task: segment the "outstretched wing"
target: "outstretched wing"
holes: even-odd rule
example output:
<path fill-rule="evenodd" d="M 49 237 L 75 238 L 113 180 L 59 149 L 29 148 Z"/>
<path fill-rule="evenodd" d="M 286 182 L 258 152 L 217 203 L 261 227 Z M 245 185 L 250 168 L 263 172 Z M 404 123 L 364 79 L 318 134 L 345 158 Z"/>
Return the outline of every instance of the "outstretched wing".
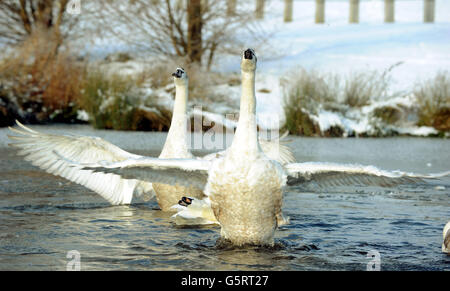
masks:
<path fill-rule="evenodd" d="M 98 173 L 73 167 L 66 161 L 69 160 L 81 163 L 116 162 L 125 160 L 131 158 L 139 158 L 140 156 L 127 152 L 108 142 L 97 137 L 65 135 L 57 135 L 42 133 L 29 128 L 16 121 L 18 126 L 22 129 L 10 128 L 10 130 L 16 133 L 20 136 L 9 136 L 14 142 L 9 145 L 19 149 L 18 154 L 24 156 L 24 159 L 49 173 L 63 177 L 71 181 L 82 185 L 94 191 L 114 205 L 130 203 L 135 190 L 151 190 L 150 185 L 143 185 L 142 182 L 135 180 L 126 180 L 117 175 Z M 59 155 L 64 156 L 66 160 L 60 158 L 55 152 L 59 152 Z"/>
<path fill-rule="evenodd" d="M 285 139 L 288 134 L 288 131 L 278 138 L 270 140 L 266 140 L 260 137 L 259 138 L 259 142 L 262 150 L 268 158 L 278 161 L 282 165 L 295 162 L 295 158 L 291 150 L 285 143 L 287 142 Z M 202 158 L 206 160 L 211 160 L 220 157 L 224 156 L 226 154 L 226 150 L 206 155 Z"/>
<path fill-rule="evenodd" d="M 439 178 L 450 174 L 450 172 L 435 174 L 423 175 L 398 171 L 388 171 L 379 169 L 373 166 L 366 166 L 354 164 L 344 164 L 317 162 L 309 162 L 305 163 L 291 163 L 284 166 L 288 174 L 288 185 L 296 185 L 311 182 L 315 183 L 320 187 L 353 185 L 376 186 L 389 187 L 401 184 L 416 183 L 423 181 L 422 179 L 429 178 Z"/>
<path fill-rule="evenodd" d="M 77 163 L 66 159 L 58 153 L 56 153 L 61 159 L 65 159 L 67 163 L 72 164 L 72 167 L 85 170 L 90 170 L 96 173 L 111 174 L 115 174 L 125 179 L 136 179 L 149 182 L 184 186 L 188 187 L 193 186 L 203 190 L 208 180 L 208 172 L 211 162 L 206 160 L 198 159 L 163 159 L 147 157 L 143 157 L 136 159 L 130 159 L 120 162 L 107 162 L 103 161 L 95 164 L 89 163 Z"/>

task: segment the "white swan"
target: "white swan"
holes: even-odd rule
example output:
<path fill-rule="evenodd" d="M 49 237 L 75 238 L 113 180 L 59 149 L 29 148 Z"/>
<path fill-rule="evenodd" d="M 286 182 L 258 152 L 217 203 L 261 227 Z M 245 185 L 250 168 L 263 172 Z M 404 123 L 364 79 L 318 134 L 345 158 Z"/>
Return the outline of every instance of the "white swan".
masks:
<path fill-rule="evenodd" d="M 450 220 L 445 226 L 443 230 L 443 238 L 442 251 L 445 253 L 450 254 Z"/>
<path fill-rule="evenodd" d="M 158 204 L 163 211 L 175 211 L 170 208 L 184 196 L 190 196 L 196 199 L 205 197 L 201 188 L 189 186 L 185 187 L 178 185 L 169 185 L 158 183 L 152 183 L 135 179 L 123 179 L 113 174 L 94 173 L 86 170 L 69 167 L 69 163 L 60 158 L 55 152 L 71 161 L 79 163 L 102 163 L 123 161 L 129 159 L 138 159 L 143 157 L 125 151 L 106 141 L 97 137 L 45 134 L 28 128 L 17 121 L 17 125 L 24 130 L 9 128 L 21 136 L 8 136 L 16 142 L 9 145 L 19 149 L 18 154 L 24 156 L 27 161 L 49 173 L 63 177 L 71 181 L 82 185 L 98 193 L 113 205 L 131 204 L 133 196 L 148 195 L 152 196 L 155 194 Z M 187 116 L 186 111 L 188 95 L 188 76 L 182 68 L 177 68 L 176 72 L 172 74 L 176 89 L 175 99 L 171 124 L 165 143 L 159 158 L 182 158 L 191 159 L 195 158 L 189 150 L 187 143 Z M 289 147 L 282 145 L 278 146 L 279 140 L 262 141 L 267 154 L 283 163 L 295 161 Z M 210 160 L 222 155 L 223 152 L 209 154 L 203 158 Z"/>
<path fill-rule="evenodd" d="M 397 171 L 391 172 L 380 170 L 374 167 L 366 167 L 358 165 L 344 165 L 328 163 L 288 163 L 284 167 L 278 162 L 269 158 L 264 154 L 258 141 L 255 112 L 256 101 L 255 96 L 255 81 L 256 57 L 253 51 L 249 49 L 244 52 L 241 63 L 242 75 L 242 94 L 238 127 L 231 146 L 223 155 L 213 160 L 197 159 L 183 159 L 131 158 L 125 161 L 87 164 L 74 162 L 60 154 L 61 158 L 78 169 L 88 169 L 97 172 L 118 174 L 125 178 L 176 185 L 194 186 L 204 190 L 209 199 L 214 216 L 221 226 L 221 236 L 238 245 L 250 244 L 271 245 L 277 224 L 277 215 L 281 212 L 282 198 L 282 189 L 286 184 L 288 175 L 296 177 L 292 183 L 307 183 L 311 181 L 317 183 L 333 181 L 337 184 L 381 184 L 388 183 L 392 184 L 407 183 L 421 178 L 432 178 L 448 175 L 449 172 L 427 176 Z M 196 202 L 188 199 L 186 204 Z"/>
<path fill-rule="evenodd" d="M 159 158 L 165 159 L 172 158 L 184 158 L 191 159 L 195 158 L 188 148 L 187 129 L 187 122 L 188 118 L 187 113 L 188 89 L 188 77 L 183 68 L 177 68 L 175 73 L 172 74 L 176 88 L 175 99 L 171 124 L 166 140 Z M 170 185 L 158 183 L 154 183 L 153 188 L 155 191 L 158 204 L 163 211 L 174 211 L 170 208 L 179 201 L 187 193 L 195 198 L 204 198 L 205 196 L 202 191 L 203 190 L 193 187 L 185 187 L 177 185 Z"/>

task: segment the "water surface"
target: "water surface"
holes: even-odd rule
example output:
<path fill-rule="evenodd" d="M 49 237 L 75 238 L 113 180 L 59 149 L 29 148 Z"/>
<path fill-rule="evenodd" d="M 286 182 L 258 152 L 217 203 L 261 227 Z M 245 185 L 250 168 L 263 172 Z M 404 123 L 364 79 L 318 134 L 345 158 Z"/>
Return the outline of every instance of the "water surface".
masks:
<path fill-rule="evenodd" d="M 66 270 L 68 251 L 75 250 L 81 254 L 81 270 L 366 270 L 369 259 L 366 254 L 372 250 L 380 253 L 381 270 L 450 270 L 450 257 L 441 253 L 442 228 L 450 218 L 450 177 L 413 185 L 404 185 L 393 188 L 363 187 L 349 187 L 303 190 L 297 187 L 287 188 L 283 211 L 290 219 L 290 223 L 276 231 L 276 244 L 274 248 L 233 248 L 218 246 L 219 226 L 207 226 L 196 228 L 178 227 L 171 222 L 170 215 L 159 211 L 155 201 L 143 202 L 136 201 L 132 206 L 111 206 L 99 196 L 81 186 L 43 172 L 16 156 L 14 150 L 7 148 L 6 129 L 0 129 L 0 270 Z M 323 161 L 367 164 L 390 170 L 400 170 L 424 173 L 440 172 L 450 168 L 450 141 L 441 139 L 415 138 L 353 139 L 321 139 L 292 137 L 291 145 L 298 161 Z M 129 151 L 156 156 L 162 148 L 166 133 L 96 131 L 86 126 L 38 126 L 38 130 L 60 134 L 69 132 L 100 136 Z"/>

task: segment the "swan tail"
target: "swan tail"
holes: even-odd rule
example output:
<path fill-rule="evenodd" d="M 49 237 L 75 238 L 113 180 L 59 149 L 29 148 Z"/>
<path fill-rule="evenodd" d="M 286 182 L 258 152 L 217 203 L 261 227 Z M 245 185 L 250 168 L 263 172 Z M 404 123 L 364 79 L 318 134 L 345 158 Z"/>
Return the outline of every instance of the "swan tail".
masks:
<path fill-rule="evenodd" d="M 174 221 L 177 225 L 198 225 L 219 224 L 215 217 L 210 204 L 209 197 L 202 200 L 187 197 L 183 197 L 178 204 L 171 207 L 173 209 L 177 212 L 172 217 Z"/>

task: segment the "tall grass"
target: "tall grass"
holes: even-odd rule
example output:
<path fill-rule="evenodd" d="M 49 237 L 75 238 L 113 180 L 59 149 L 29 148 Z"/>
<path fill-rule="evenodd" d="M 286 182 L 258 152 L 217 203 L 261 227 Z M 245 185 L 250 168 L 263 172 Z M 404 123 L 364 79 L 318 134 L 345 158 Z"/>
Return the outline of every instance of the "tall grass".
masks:
<path fill-rule="evenodd" d="M 304 69 L 291 73 L 292 78 L 284 81 L 284 111 L 286 120 L 285 123 L 285 129 L 292 133 L 301 135 L 312 136 L 320 134 L 320 127 L 310 118 L 310 114 L 316 114 L 318 109 L 318 104 L 325 106 L 336 102 L 336 97 L 334 87 L 329 85 L 333 79 L 328 75 L 323 75 L 313 71 L 309 72 Z"/>
<path fill-rule="evenodd" d="M 81 84 L 83 83 L 84 69 L 84 64 L 77 61 L 68 50 L 56 50 L 51 38 L 47 38 L 45 34 L 37 32 L 32 35 L 11 53 L 6 55 L 0 62 L 0 85 L 3 89 L 3 95 L 18 105 L 25 114 L 30 117 L 28 121 L 42 122 L 63 119 L 69 120 L 75 118 L 77 101 L 79 97 Z"/>
<path fill-rule="evenodd" d="M 329 132 L 322 132 L 317 124 L 310 116 L 318 114 L 320 110 L 325 110 L 338 112 L 345 115 L 346 111 L 356 108 L 360 108 L 369 105 L 371 101 L 387 97 L 389 86 L 389 73 L 392 67 L 381 74 L 375 71 L 351 73 L 347 76 L 329 73 L 325 74 L 314 70 L 308 71 L 302 68 L 289 73 L 289 79 L 284 81 L 284 110 L 286 119 L 285 128 L 292 133 L 309 136 L 324 135 L 340 135 L 343 133 L 342 129 L 336 128 L 331 128 Z"/>
<path fill-rule="evenodd" d="M 450 75 L 448 71 L 442 71 L 437 73 L 434 77 L 426 81 L 417 84 L 413 92 L 419 108 L 419 118 L 418 125 L 431 126 L 439 130 L 446 131 L 450 131 Z"/>
<path fill-rule="evenodd" d="M 152 96 L 146 96 L 148 100 L 144 100 L 134 78 L 119 75 L 107 76 L 101 71 L 95 70 L 87 74 L 79 103 L 82 108 L 88 112 L 90 119 L 90 123 L 96 128 L 120 130 L 154 130 L 158 131 L 167 130 L 170 126 L 171 114 L 170 109 L 163 108 L 159 106 L 151 100 Z M 153 110 L 146 110 L 149 108 Z"/>

